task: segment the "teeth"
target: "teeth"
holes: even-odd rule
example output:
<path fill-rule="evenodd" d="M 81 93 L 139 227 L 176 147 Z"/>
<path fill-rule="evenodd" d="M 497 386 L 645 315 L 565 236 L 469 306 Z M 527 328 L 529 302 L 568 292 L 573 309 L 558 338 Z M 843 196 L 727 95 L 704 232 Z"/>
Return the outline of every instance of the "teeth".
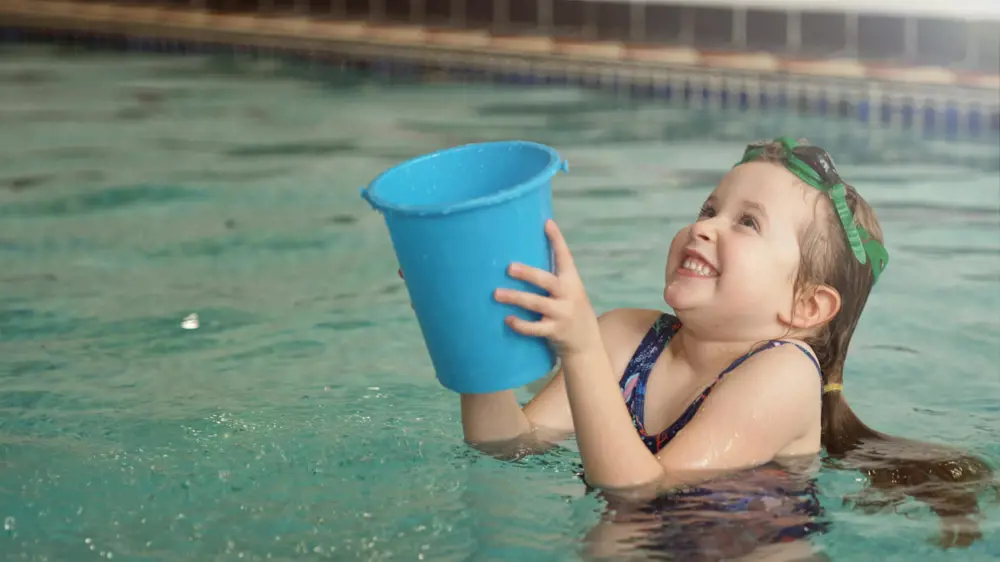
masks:
<path fill-rule="evenodd" d="M 700 260 L 692 258 L 688 258 L 683 261 L 682 266 L 683 268 L 697 273 L 700 275 L 708 277 L 713 277 L 718 274 L 709 266 Z"/>

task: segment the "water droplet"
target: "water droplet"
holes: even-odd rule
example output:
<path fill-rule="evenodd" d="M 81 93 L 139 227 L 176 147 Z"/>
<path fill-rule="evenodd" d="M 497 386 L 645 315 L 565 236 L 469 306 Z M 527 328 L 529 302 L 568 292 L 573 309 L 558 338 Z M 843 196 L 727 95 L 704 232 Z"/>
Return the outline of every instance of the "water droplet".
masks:
<path fill-rule="evenodd" d="M 181 327 L 184 329 L 189 330 L 193 330 L 199 328 L 199 316 L 195 313 L 191 313 L 182 320 Z"/>
<path fill-rule="evenodd" d="M 13 516 L 7 516 L 4 520 L 4 530 L 10 532 L 15 529 L 16 521 Z"/>

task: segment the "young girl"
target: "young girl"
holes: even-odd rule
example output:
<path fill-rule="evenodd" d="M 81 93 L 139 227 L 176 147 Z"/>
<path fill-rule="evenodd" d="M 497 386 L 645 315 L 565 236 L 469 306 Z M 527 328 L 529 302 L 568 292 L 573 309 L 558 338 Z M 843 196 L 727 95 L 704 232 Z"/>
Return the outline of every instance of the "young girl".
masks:
<path fill-rule="evenodd" d="M 575 432 L 587 484 L 617 496 L 647 498 L 724 473 L 777 461 L 815 457 L 824 446 L 830 456 L 862 463 L 867 453 L 870 467 L 861 466 L 875 487 L 914 486 L 930 481 L 989 480 L 991 471 L 983 462 L 937 448 L 937 456 L 905 457 L 907 443 L 871 430 L 856 417 L 843 398 L 843 370 L 848 346 L 870 292 L 889 261 L 880 229 L 870 206 L 840 178 L 824 150 L 785 138 L 749 146 L 742 159 L 707 198 L 695 222 L 675 234 L 666 261 L 664 299 L 674 314 L 654 310 L 618 309 L 596 316 L 565 241 L 553 221 L 545 225 L 556 259 L 555 274 L 514 263 L 508 274 L 544 289 L 548 296 L 499 288 L 494 298 L 543 315 L 537 323 L 509 316 L 508 325 L 521 334 L 547 338 L 558 353 L 562 370 L 522 409 L 512 391 L 460 397 L 465 439 L 479 446 L 502 443 L 552 444 Z M 966 544 L 978 535 L 973 525 L 963 517 L 976 510 L 973 492 L 948 487 L 921 496 L 942 516 L 964 523 Z M 899 451 L 899 458 L 886 457 L 885 450 Z"/>

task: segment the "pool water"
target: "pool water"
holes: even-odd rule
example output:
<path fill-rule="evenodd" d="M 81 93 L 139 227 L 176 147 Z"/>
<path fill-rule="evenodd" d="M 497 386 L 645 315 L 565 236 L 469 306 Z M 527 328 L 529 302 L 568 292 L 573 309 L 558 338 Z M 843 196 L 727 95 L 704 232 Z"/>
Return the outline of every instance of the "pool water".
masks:
<path fill-rule="evenodd" d="M 457 397 L 437 384 L 403 287 L 384 224 L 357 191 L 387 166 L 420 153 L 466 142 L 519 138 L 552 144 L 569 160 L 571 173 L 555 180 L 555 211 L 598 311 L 624 306 L 662 307 L 662 266 L 672 233 L 693 218 L 705 196 L 750 140 L 789 133 L 824 144 L 880 215 L 893 259 L 863 317 L 848 365 L 846 396 L 865 422 L 893 434 L 959 446 L 998 464 L 1000 428 L 1000 159 L 996 141 L 941 142 L 816 118 L 669 106 L 576 89 L 396 81 L 270 57 L 133 54 L 11 44 L 0 46 L 0 512 L 3 560 L 574 560 L 602 513 L 602 502 L 581 485 L 574 446 L 508 463 L 473 452 L 462 443 Z M 938 520 L 912 501 L 886 513 L 864 514 L 842 501 L 862 488 L 859 474 L 822 468 L 817 479 L 830 531 L 811 540 L 830 560 L 992 560 L 1000 556 L 1000 508 L 984 495 L 983 538 L 964 551 L 936 547 Z"/>

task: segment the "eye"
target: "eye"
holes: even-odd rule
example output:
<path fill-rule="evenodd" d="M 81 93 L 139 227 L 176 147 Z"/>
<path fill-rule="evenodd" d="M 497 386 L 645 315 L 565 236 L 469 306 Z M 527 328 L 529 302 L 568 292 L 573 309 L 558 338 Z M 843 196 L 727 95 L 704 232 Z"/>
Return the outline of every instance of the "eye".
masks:
<path fill-rule="evenodd" d="M 750 228 L 756 231 L 759 231 L 759 224 L 756 218 L 748 214 L 744 214 L 740 219 L 739 224 L 746 227 Z"/>
<path fill-rule="evenodd" d="M 698 216 L 699 219 L 704 218 L 711 218 L 716 215 L 716 211 L 710 203 L 706 203 L 701 209 Z"/>

